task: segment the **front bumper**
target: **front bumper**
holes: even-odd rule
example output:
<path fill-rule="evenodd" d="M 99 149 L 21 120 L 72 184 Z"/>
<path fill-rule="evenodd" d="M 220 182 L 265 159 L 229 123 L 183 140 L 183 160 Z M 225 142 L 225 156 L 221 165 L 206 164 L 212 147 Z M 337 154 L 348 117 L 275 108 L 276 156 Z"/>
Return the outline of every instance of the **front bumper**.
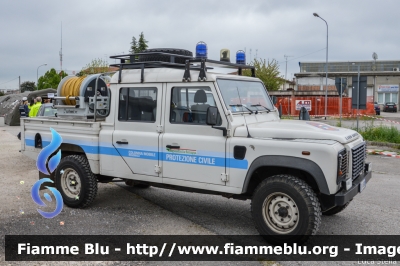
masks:
<path fill-rule="evenodd" d="M 341 186 L 344 188 L 336 194 L 330 195 L 321 194 L 320 200 L 321 204 L 322 210 L 325 211 L 332 208 L 336 206 L 342 206 L 353 199 L 357 194 L 361 192 L 360 190 L 368 183 L 372 176 L 372 172 L 370 169 L 370 163 L 366 163 L 365 166 L 363 175 L 359 176 L 357 179 L 353 180 L 353 184 L 351 188 L 345 191 L 345 186 Z"/>

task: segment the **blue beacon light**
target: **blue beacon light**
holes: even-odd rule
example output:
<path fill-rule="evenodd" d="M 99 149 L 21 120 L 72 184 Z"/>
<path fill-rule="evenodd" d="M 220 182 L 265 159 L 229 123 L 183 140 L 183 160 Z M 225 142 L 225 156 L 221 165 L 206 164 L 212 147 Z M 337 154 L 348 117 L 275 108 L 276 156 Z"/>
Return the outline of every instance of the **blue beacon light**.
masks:
<path fill-rule="evenodd" d="M 207 44 L 204 42 L 201 41 L 197 43 L 196 48 L 196 58 L 199 59 L 207 59 Z"/>
<path fill-rule="evenodd" d="M 236 54 L 236 64 L 246 64 L 246 56 L 244 51 L 242 50 L 238 50 Z"/>

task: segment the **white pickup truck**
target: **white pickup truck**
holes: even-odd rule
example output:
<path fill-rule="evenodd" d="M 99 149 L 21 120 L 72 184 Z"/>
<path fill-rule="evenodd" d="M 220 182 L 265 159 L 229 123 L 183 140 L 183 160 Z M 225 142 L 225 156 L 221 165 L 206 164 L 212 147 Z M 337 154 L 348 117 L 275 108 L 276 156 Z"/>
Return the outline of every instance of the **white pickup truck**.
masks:
<path fill-rule="evenodd" d="M 58 110 L 58 117 L 34 118 L 21 119 L 21 152 L 35 160 L 42 148 L 52 141 L 51 127 L 63 137 L 60 147 L 62 159 L 55 171 L 49 176 L 62 195 L 65 205 L 72 207 L 86 207 L 96 198 L 98 182 L 109 182 L 115 179 L 125 180 L 128 185 L 144 187 L 152 186 L 194 192 L 221 195 L 225 197 L 252 201 L 251 209 L 256 229 L 270 242 L 292 241 L 303 242 L 316 233 L 321 223 L 321 214 L 332 215 L 342 211 L 356 195 L 364 189 L 371 176 L 371 165 L 366 162 L 366 143 L 358 133 L 349 129 L 333 127 L 319 122 L 302 120 L 281 120 L 279 114 L 261 81 L 254 77 L 254 68 L 250 66 L 190 57 L 188 53 L 182 55 L 182 50 L 147 50 L 143 54 L 114 56 L 122 62 L 114 65 L 120 68 L 108 81 L 100 74 L 85 78 L 67 77 L 59 85 L 55 106 Z M 221 74 L 218 67 L 232 68 L 239 75 Z M 253 77 L 241 76 L 243 69 L 251 69 Z"/>

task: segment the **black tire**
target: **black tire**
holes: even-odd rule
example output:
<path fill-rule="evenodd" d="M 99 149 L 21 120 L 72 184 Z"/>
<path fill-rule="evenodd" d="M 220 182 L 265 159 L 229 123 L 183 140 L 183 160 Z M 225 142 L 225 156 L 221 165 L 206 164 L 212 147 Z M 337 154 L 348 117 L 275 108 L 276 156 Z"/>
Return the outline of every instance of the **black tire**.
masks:
<path fill-rule="evenodd" d="M 302 180 L 290 175 L 277 175 L 268 178 L 259 184 L 253 195 L 251 209 L 255 226 L 260 234 L 264 237 L 266 241 L 272 244 L 293 243 L 305 243 L 311 235 L 315 235 L 321 223 L 321 212 L 319 200 L 310 186 Z"/>
<path fill-rule="evenodd" d="M 345 205 L 339 206 L 337 206 L 333 208 L 328 210 L 329 211 L 324 211 L 323 210 L 322 215 L 329 216 L 334 215 L 341 212 L 342 211 L 347 208 L 347 207 L 350 203 L 352 201 L 347 202 Z"/>
<path fill-rule="evenodd" d="M 168 53 L 193 57 L 193 53 L 190 51 L 182 49 L 168 48 L 156 48 L 152 49 L 147 49 L 141 52 L 141 53 L 145 53 L 158 52 Z M 149 61 L 155 61 L 170 62 L 170 56 L 164 55 L 155 55 L 151 54 L 149 55 L 141 55 L 139 56 L 139 60 L 140 62 Z M 175 63 L 177 63 L 184 64 L 186 59 L 184 58 L 175 58 Z"/>
<path fill-rule="evenodd" d="M 128 186 L 134 187 L 137 188 L 141 188 L 143 189 L 151 187 L 149 186 L 151 185 L 140 183 L 135 182 L 132 180 L 125 180 L 125 184 Z"/>
<path fill-rule="evenodd" d="M 90 205 L 96 197 L 98 188 L 96 176 L 92 172 L 89 164 L 85 156 L 79 155 L 71 155 L 63 158 L 57 168 L 55 175 L 55 183 L 56 187 L 61 194 L 66 205 L 73 208 L 83 208 Z"/>

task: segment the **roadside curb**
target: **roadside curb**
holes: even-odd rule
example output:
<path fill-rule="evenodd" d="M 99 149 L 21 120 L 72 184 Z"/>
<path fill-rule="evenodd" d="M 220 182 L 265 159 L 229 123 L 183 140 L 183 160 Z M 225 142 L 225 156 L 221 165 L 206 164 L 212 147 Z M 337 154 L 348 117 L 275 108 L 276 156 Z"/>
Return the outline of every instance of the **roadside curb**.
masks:
<path fill-rule="evenodd" d="M 400 144 L 396 143 L 381 142 L 373 141 L 365 141 L 367 142 L 367 146 L 371 146 L 388 147 L 394 149 L 399 150 L 400 146 Z"/>

